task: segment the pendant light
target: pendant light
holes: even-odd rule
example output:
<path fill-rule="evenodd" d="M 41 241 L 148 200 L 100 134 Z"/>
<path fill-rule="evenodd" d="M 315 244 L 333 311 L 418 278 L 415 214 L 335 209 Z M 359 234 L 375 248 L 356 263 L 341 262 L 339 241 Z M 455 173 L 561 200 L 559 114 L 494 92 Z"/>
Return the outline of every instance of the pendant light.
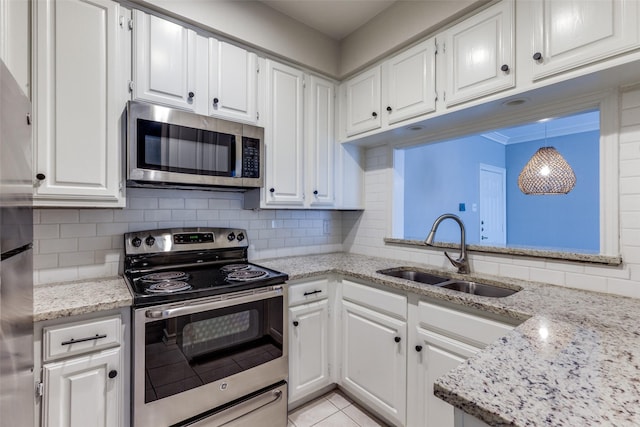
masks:
<path fill-rule="evenodd" d="M 567 194 L 574 188 L 576 181 L 576 177 L 572 168 L 558 151 L 554 147 L 548 146 L 539 148 L 536 152 L 523 168 L 518 178 L 518 186 L 523 193 L 529 195 Z M 545 143 L 547 138 L 547 130 L 545 125 Z"/>

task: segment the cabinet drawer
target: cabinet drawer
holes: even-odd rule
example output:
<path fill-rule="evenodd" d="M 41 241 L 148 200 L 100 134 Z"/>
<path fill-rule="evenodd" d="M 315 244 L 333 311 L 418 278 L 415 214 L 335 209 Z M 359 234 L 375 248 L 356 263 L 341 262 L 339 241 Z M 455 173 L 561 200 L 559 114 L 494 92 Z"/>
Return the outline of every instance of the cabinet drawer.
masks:
<path fill-rule="evenodd" d="M 121 320 L 119 316 L 115 316 L 86 322 L 79 322 L 43 328 L 43 359 L 46 361 L 100 350 L 120 344 L 121 340 Z"/>
<path fill-rule="evenodd" d="M 325 278 L 321 280 L 315 280 L 310 282 L 298 284 L 290 286 L 288 294 L 289 298 L 289 306 L 293 306 L 299 304 L 326 298 L 328 297 L 328 282 Z"/>
<path fill-rule="evenodd" d="M 492 320 L 447 308 L 422 301 L 418 303 L 418 316 L 420 324 L 425 328 L 481 348 L 504 336 L 514 328 L 511 325 Z"/>
<path fill-rule="evenodd" d="M 374 287 L 352 282 L 347 280 L 343 280 L 343 298 L 371 308 L 380 312 L 404 319 L 407 317 L 407 300 L 406 296 L 385 291 Z"/>

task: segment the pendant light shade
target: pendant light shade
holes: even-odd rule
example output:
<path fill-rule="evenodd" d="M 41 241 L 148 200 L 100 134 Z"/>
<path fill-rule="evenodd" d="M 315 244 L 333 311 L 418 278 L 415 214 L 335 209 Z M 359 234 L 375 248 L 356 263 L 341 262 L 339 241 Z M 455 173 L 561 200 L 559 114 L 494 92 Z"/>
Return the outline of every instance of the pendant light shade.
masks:
<path fill-rule="evenodd" d="M 557 150 L 553 147 L 542 147 L 536 152 L 523 168 L 518 178 L 518 185 L 521 191 L 525 194 L 566 194 L 574 188 L 576 181 L 575 173 L 571 167 Z"/>

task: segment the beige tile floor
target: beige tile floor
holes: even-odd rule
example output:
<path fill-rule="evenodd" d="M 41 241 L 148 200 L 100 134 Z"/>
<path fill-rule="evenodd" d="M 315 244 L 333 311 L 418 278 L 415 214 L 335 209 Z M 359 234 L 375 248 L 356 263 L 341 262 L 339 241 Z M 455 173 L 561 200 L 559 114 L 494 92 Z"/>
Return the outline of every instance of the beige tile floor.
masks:
<path fill-rule="evenodd" d="M 368 413 L 339 391 L 336 389 L 292 411 L 288 415 L 288 427 L 380 427 L 388 425 Z"/>

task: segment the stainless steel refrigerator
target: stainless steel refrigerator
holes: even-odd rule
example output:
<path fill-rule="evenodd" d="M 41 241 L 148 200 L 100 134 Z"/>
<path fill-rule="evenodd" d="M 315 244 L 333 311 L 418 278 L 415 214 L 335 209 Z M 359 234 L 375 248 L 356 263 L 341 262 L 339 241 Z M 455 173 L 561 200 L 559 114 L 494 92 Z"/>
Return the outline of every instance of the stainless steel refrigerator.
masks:
<path fill-rule="evenodd" d="M 33 329 L 33 278 L 32 251 L 33 231 L 32 196 L 32 158 L 30 117 L 31 105 L 4 63 L 0 61 L 0 273 L 0 426 L 23 427 L 32 427 L 34 423 Z"/>

